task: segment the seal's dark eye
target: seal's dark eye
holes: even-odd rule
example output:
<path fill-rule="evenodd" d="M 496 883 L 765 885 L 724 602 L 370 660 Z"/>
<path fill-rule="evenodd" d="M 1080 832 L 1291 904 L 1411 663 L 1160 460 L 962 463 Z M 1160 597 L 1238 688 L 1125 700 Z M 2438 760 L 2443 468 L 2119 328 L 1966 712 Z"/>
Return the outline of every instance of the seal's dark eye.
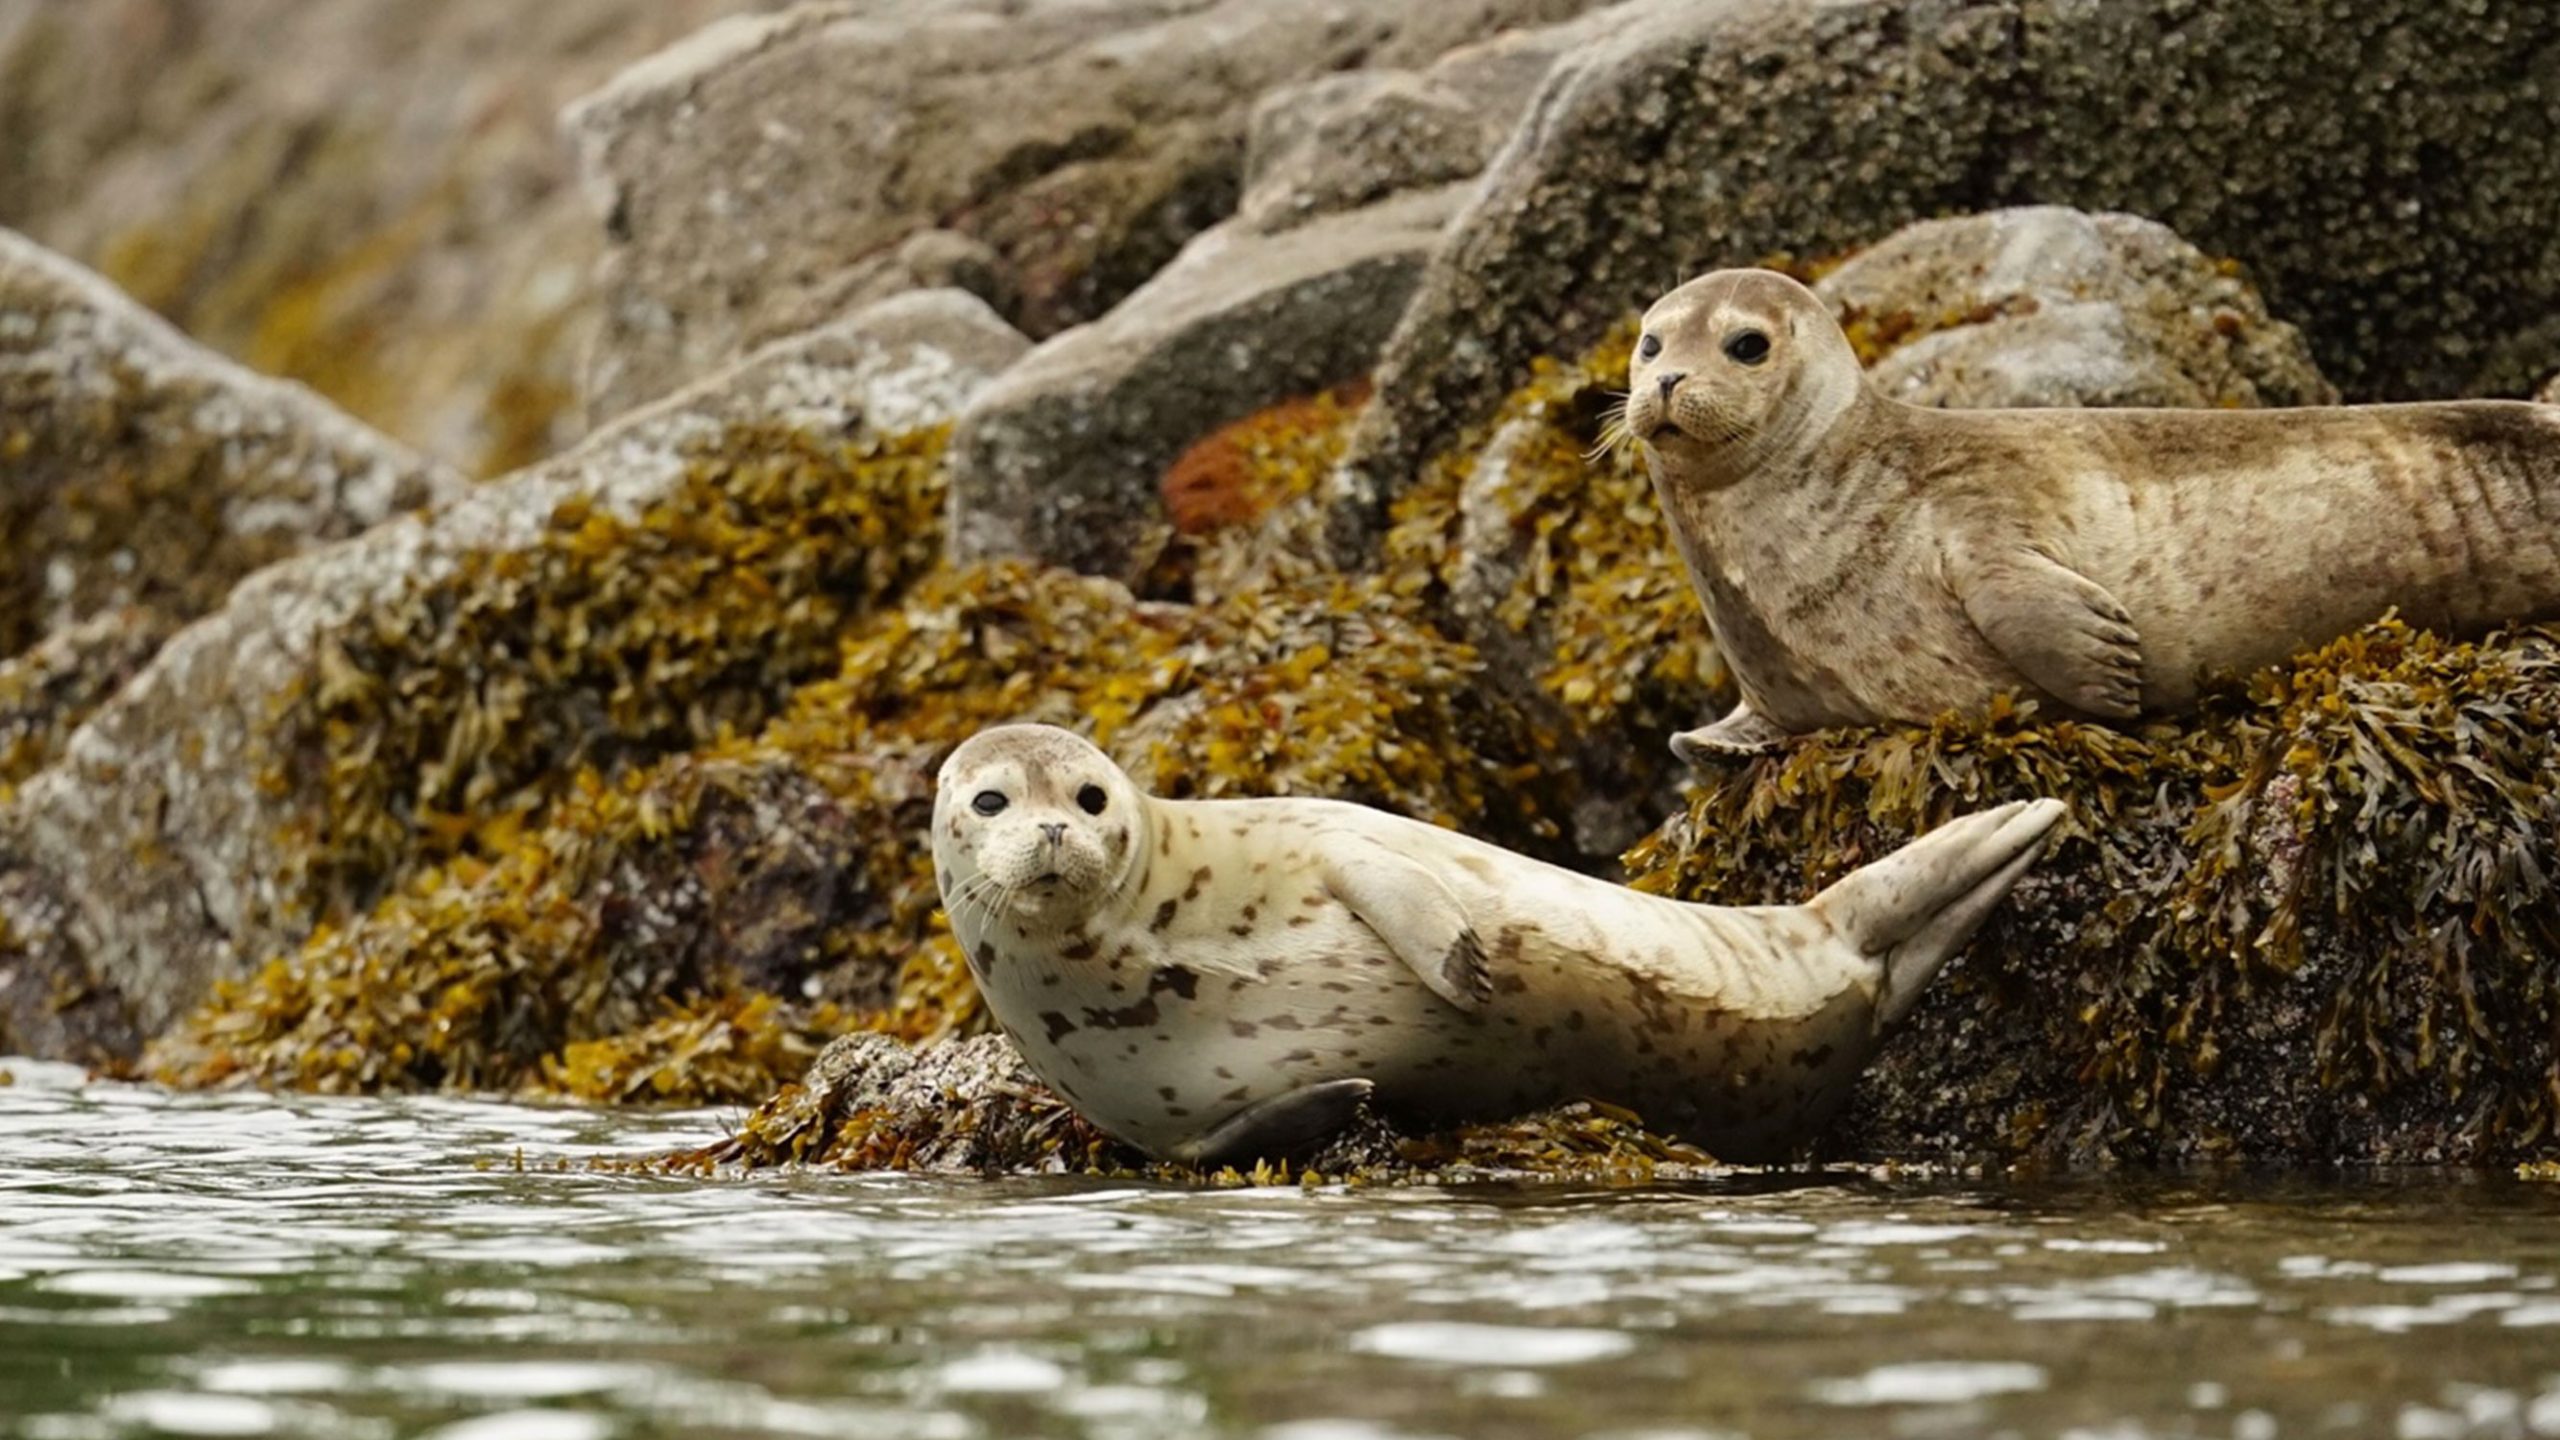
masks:
<path fill-rule="evenodd" d="M 1649 361 L 1657 357 L 1663 348 L 1659 335 L 1648 333 L 1641 337 L 1637 350 L 1638 357 L 1642 360 Z"/>
<path fill-rule="evenodd" d="M 991 790 L 986 790 L 978 793 L 972 800 L 972 807 L 980 816 L 993 816 L 1002 812 L 1008 807 L 1009 800 L 1003 793 Z"/>
<path fill-rule="evenodd" d="M 1746 329 L 1737 332 L 1727 339 L 1723 347 L 1725 353 L 1732 359 L 1744 365 L 1756 365 L 1762 362 L 1770 352 L 1771 343 L 1765 334 L 1755 329 Z"/>
<path fill-rule="evenodd" d="M 1097 784 L 1087 784 L 1080 789 L 1077 796 L 1078 805 L 1089 815 L 1100 815 L 1106 807 L 1108 798 L 1105 790 Z"/>

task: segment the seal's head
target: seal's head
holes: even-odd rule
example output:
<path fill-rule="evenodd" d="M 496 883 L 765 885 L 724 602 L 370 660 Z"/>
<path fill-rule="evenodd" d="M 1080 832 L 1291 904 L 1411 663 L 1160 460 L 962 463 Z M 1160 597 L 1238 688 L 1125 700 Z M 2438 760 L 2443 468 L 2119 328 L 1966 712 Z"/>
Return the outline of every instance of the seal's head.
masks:
<path fill-rule="evenodd" d="M 1647 311 L 1631 363 L 1626 419 L 1627 432 L 1685 475 L 1718 486 L 1743 478 L 1766 460 L 1817 439 L 1859 398 L 1863 385 L 1861 368 L 1836 319 L 1820 299 L 1798 282 L 1771 270 L 1741 269 L 1712 272 L 1670 291 Z"/>
<path fill-rule="evenodd" d="M 1147 822 L 1141 794 L 1129 777 L 1098 748 L 1068 731 L 1044 725 L 1008 725 L 984 730 L 961 745 L 940 767 L 932 826 L 933 852 L 947 910 L 957 922 L 967 911 L 1032 929 L 1061 929 L 1085 922 L 1115 896 L 1142 856 Z"/>

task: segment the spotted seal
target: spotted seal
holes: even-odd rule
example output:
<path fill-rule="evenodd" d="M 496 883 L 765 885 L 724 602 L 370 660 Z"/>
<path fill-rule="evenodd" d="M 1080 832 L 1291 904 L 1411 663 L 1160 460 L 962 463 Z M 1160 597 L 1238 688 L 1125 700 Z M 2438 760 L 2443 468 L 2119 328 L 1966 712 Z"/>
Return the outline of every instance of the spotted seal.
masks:
<path fill-rule="evenodd" d="M 1370 1095 L 1389 1112 L 1437 1122 L 1509 1116 L 1577 1096 L 1617 1103 L 1731 1161 L 1781 1159 L 1827 1121 L 1887 1032 L 2035 859 L 2064 808 L 2053 800 L 2015 803 L 1956 820 L 1796 906 L 1723 908 L 1653 897 L 1366 806 L 1316 799 L 1173 801 L 1147 796 L 1103 752 L 1063 729 L 1013 725 L 981 732 L 956 749 L 939 773 L 931 840 L 946 911 L 992 1014 L 1042 1078 L 1102 1129 L 1156 1156 L 1200 1164 L 1287 1153 L 1340 1127 Z"/>
<path fill-rule="evenodd" d="M 1772 271 L 1727 269 L 1681 285 L 1648 310 L 1631 366 L 1626 428 L 1647 454 L 1657 494 L 1742 700 L 1728 716 L 1673 740 L 1681 756 L 1762 750 L 1791 734 L 1832 726 L 1925 721 L 1951 709 L 1979 713 L 2004 691 L 2034 697 L 2055 713 L 2107 721 L 2192 708 L 2207 677 L 2250 672 L 2346 633 L 2395 608 L 2408 622 L 2458 636 L 2560 613 L 2560 408 L 2513 401 L 2240 411 L 2105 409 L 1947 411 L 1908 406 L 1873 391 L 1832 312 L 1806 288 Z"/>

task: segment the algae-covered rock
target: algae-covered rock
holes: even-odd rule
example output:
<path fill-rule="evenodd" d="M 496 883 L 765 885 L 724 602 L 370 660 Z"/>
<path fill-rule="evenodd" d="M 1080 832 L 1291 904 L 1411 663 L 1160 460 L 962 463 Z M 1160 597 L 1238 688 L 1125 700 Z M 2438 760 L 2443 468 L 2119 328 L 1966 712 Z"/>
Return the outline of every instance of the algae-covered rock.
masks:
<path fill-rule="evenodd" d="M 1591 7 L 1595 0 L 1494 0 L 1346 7 L 1333 0 L 1118 0 L 1035 6 L 967 0 L 921 7 L 804 4 L 768 18 L 729 22 L 641 63 L 571 109 L 566 120 L 608 237 L 606 317 L 588 387 L 589 412 L 608 415 L 723 363 L 750 346 L 823 320 L 881 277 L 877 263 L 912 232 L 937 225 L 976 238 L 1002 258 L 1001 284 L 1019 300 L 1009 317 L 1041 338 L 1102 315 L 1235 206 L 1250 106 L 1271 86 L 1361 65 L 1410 66 L 1505 26 L 1555 20 Z"/>
<path fill-rule="evenodd" d="M 1016 554 L 1134 582 L 1157 560 L 1172 531 L 1160 500 L 1160 478 L 1187 446 L 1220 425 L 1274 404 L 1348 381 L 1365 372 L 1457 201 L 1454 192 L 1435 190 L 1404 195 L 1270 236 L 1231 224 L 1198 237 L 1172 264 L 1100 320 L 1049 339 L 977 399 L 954 433 L 951 528 L 957 553 L 967 558 Z"/>
<path fill-rule="evenodd" d="M 235 581 L 261 566 L 458 492 L 461 478 L 360 425 L 300 386 L 256 376 L 186 339 L 97 276 L 11 232 L 0 229 L 0 658 L 17 655 L 51 631 L 130 604 L 184 620 L 215 607 Z"/>
<path fill-rule="evenodd" d="M 2560 633 L 2534 628 L 2459 646 L 2387 621 L 2215 696 L 2191 723 L 2122 732 L 2010 710 L 1915 731 L 1826 732 L 1704 780 L 1688 811 L 1628 857 L 1637 886 L 1719 904 L 1793 900 L 1960 812 L 2007 799 L 2054 795 L 2073 805 L 2072 829 L 2013 893 L 1867 1076 L 1839 1144 L 1860 1153 L 2143 1160 L 2186 1157 L 2494 1161 L 2550 1152 L 2560 1110 L 2560 730 Z"/>
<path fill-rule="evenodd" d="M 55 633 L 14 659 L 0 661 L 0 805 L 6 805 L 17 785 L 56 759 L 74 730 L 148 662 L 175 627 L 175 622 L 158 609 L 129 606 L 103 612 Z"/>
<path fill-rule="evenodd" d="M 1389 594 L 1340 582 L 1259 593 L 1210 609 L 1137 603 L 1121 586 L 1059 571 L 1006 566 L 936 572 L 845 636 L 838 673 L 806 688 L 759 734 L 716 740 L 614 779 L 587 770 L 569 794 L 529 814 L 497 806 L 395 895 L 238 982 L 227 983 L 149 1056 L 155 1074 L 188 1086 L 240 1079 L 318 1089 L 538 1087 L 601 1099 L 756 1100 L 799 1069 L 818 1039 L 854 1023 L 919 1040 L 966 1028 L 978 1015 L 974 989 L 942 923 L 925 831 L 938 761 L 970 733 L 1001 720 L 1040 719 L 1086 729 L 1154 790 L 1172 796 L 1293 793 L 1342 796 L 1533 845 L 1545 830 L 1529 735 L 1516 716 L 1474 703 L 1474 657 L 1430 630 Z"/>
<path fill-rule="evenodd" d="M 318 923 L 361 913 L 415 870 L 455 853 L 479 819 L 536 805 L 590 766 L 608 773 L 760 724 L 800 685 L 832 671 L 840 629 L 930 564 L 937 553 L 940 425 L 1025 343 L 971 298 L 935 291 L 902 299 L 765 354 L 534 469 L 342 544 L 257 573 L 219 612 L 184 632 L 82 729 L 65 760 L 22 786 L 0 861 L 37 870 L 78 906 L 73 932 L 97 980 L 125 995 L 146 1033 L 156 1033 L 220 978 L 295 944 Z"/>
<path fill-rule="evenodd" d="M 1346 558 L 1372 549 L 1393 496 L 1522 380 L 1533 356 L 1577 349 L 1687 275 L 1780 253 L 1835 254 L 1928 216 L 2043 202 L 2142 214 L 2247 267 L 2278 311 L 2297 318 L 2330 376 L 2353 398 L 2521 392 L 2550 360 L 2542 327 L 2560 296 L 2560 190 L 2545 182 L 2560 106 L 2546 63 L 2560 41 L 2560 10 L 2536 0 L 2397 0 L 2345 10 L 2324 0 L 2208 0 L 2179 4 L 1942 3 L 1641 0 L 1607 34 L 1557 66 L 1433 265 L 1381 363 L 1378 397 L 1346 462 L 1334 538 Z"/>
<path fill-rule="evenodd" d="M 595 307 L 587 275 L 600 244 L 555 131 L 555 111 L 629 61 L 725 13 L 768 7 L 777 0 L 454 0 L 389 6 L 282 0 L 171 0 L 91 4 L 36 1 L 0 8 L 0 220 L 93 267 L 200 341 L 260 371 L 304 382 L 367 423 L 472 473 L 498 473 L 540 459 L 574 438 L 576 369 Z"/>
<path fill-rule="evenodd" d="M 1819 279 L 1815 291 L 1837 311 L 1854 345 L 1870 357 L 1869 381 L 1883 394 L 1914 404 L 1982 408 L 2033 406 L 2245 407 L 2335 404 L 2338 394 L 2321 376 L 2295 327 L 2272 318 L 2257 293 L 2230 268 L 2210 261 L 2167 227 L 2135 217 L 2045 206 L 1922 222 L 1862 251 Z"/>

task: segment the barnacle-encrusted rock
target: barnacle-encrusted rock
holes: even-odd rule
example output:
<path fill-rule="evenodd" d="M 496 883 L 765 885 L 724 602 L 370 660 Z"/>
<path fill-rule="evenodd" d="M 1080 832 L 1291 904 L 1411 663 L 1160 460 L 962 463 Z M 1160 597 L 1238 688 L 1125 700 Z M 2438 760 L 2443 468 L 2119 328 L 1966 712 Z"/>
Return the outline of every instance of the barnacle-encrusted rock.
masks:
<path fill-rule="evenodd" d="M 1346 462 L 1332 532 L 1345 558 L 1372 550 L 1393 496 L 1521 381 L 1532 357 L 1584 345 L 1681 276 L 1778 253 L 1832 254 L 1927 216 L 2046 202 L 2141 213 L 2248 267 L 2278 310 L 2299 319 L 2332 379 L 2354 398 L 2522 392 L 2550 361 L 2543 327 L 2560 296 L 2560 188 L 2547 184 L 2547 141 L 2560 127 L 2560 88 L 2548 83 L 2550 57 L 2560 52 L 2560 9 L 2536 0 L 2396 0 L 2346 9 L 2325 0 L 2204 0 L 2181 4 L 1940 3 L 1638 0 L 1598 42 L 1559 64 L 1431 267 L 1378 372 L 1378 395 Z"/>
<path fill-rule="evenodd" d="M 2237 407 L 2335 404 L 2338 394 L 2320 375 L 2295 327 L 2271 318 L 2258 294 L 2226 266 L 2216 265 L 2166 227 L 2137 217 L 2044 206 L 1922 222 L 1869 247 L 1823 277 L 1814 288 L 1840 315 L 1853 343 L 1872 357 L 1869 381 L 1887 395 L 1915 404 L 1984 408 L 2024 406 L 2148 406 Z"/>
<path fill-rule="evenodd" d="M 2386 621 L 2219 695 L 2192 722 L 2123 732 L 2011 711 L 1921 729 L 1822 733 L 1703 782 L 1689 810 L 1628 857 L 1639 887 L 1722 904 L 1796 899 L 1957 813 L 2006 799 L 2054 795 L 2072 804 L 2071 830 L 2021 883 L 1868 1074 L 1838 1145 L 1857 1153 L 2132 1159 L 2211 1156 L 2481 1162 L 2550 1154 L 2560 1140 L 2560 650 L 2560 632 L 2534 628 L 2458 645 Z"/>
<path fill-rule="evenodd" d="M 960 0 L 927 6 L 801 5 L 768 18 L 727 22 L 634 67 L 567 115 L 608 239 L 606 321 L 587 386 L 590 413 L 610 414 L 720 364 L 749 346 L 822 320 L 882 282 L 882 263 L 911 232 L 938 224 L 979 239 L 1001 256 L 1017 324 L 1042 337 L 1104 313 L 1235 205 L 1248 109 L 1272 85 L 1364 64 L 1412 65 L 1508 25 L 1543 23 L 1593 7 L 1597 0 L 1436 0 L 1428 5 L 1344 6 L 1336 0 L 1100 0 L 1067 6 Z"/>
<path fill-rule="evenodd" d="M 119 606 L 140 604 L 182 620 L 212 609 L 238 578 L 261 566 L 459 491 L 461 478 L 354 422 L 300 386 L 256 376 L 189 341 L 94 274 L 16 234 L 0 229 L 0 658 L 16 655 L 52 630 Z"/>
<path fill-rule="evenodd" d="M 1102 319 L 1049 339 L 980 396 L 958 425 L 953 442 L 951 527 L 956 551 L 964 557 L 1017 555 L 1134 581 L 1155 562 L 1172 531 L 1160 500 L 1160 476 L 1190 443 L 1228 420 L 1362 375 L 1404 303 L 1458 196 L 1443 189 L 1414 192 L 1267 236 L 1233 223 L 1198 237 L 1168 267 Z"/>
<path fill-rule="evenodd" d="M 97 979 L 124 994 L 148 1034 L 194 1003 L 210 982 L 298 942 L 318 922 L 360 913 L 415 869 L 456 851 L 479 819 L 536 805 L 586 764 L 608 772 L 760 723 L 800 684 L 831 672 L 842 625 L 900 589 L 935 558 L 940 423 L 1025 344 L 973 298 L 933 291 L 895 301 L 767 353 L 528 472 L 250 578 L 221 611 L 181 634 L 79 733 L 65 760 L 20 788 L 0 865 L 34 867 L 79 907 L 73 930 Z"/>
<path fill-rule="evenodd" d="M 571 5 L 469 0 L 382 9 L 292 0 L 224 0 L 213 3 L 8 4 L 0 19 L 0 220 L 100 271 L 190 335 L 258 371 L 305 382 L 367 423 L 474 473 L 497 473 L 539 459 L 574 437 L 575 372 L 594 304 L 586 275 L 601 244 L 554 126 L 557 108 L 627 62 L 726 12 L 769 7 L 773 0 L 579 0 Z"/>

